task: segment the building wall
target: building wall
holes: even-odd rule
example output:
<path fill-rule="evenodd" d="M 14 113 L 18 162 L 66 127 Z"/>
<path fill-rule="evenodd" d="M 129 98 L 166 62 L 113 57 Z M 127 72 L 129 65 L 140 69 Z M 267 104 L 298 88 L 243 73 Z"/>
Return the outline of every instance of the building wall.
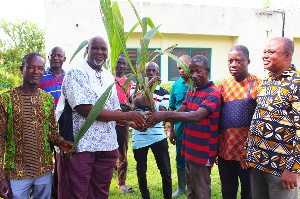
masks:
<path fill-rule="evenodd" d="M 155 36 L 150 42 L 150 47 L 164 49 L 174 44 L 178 44 L 178 47 L 212 48 L 211 67 L 211 80 L 219 80 L 229 77 L 227 65 L 227 55 L 230 48 L 235 45 L 240 44 L 249 47 L 251 63 L 249 67 L 250 72 L 261 77 L 264 76 L 261 57 L 265 44 L 270 38 L 277 37 L 282 35 L 282 13 L 246 8 L 208 6 L 202 5 L 174 4 L 157 4 L 146 2 L 133 3 L 141 17 L 148 16 L 154 21 L 155 25 L 161 24 L 160 31 L 164 37 Z M 101 16 L 99 10 L 99 0 L 45 0 L 46 21 L 45 25 L 47 53 L 53 46 L 60 45 L 66 50 L 67 59 L 68 61 L 79 44 L 84 40 L 96 35 L 106 36 L 106 32 L 101 20 Z M 293 62 L 297 65 L 300 61 L 300 27 L 295 25 L 300 16 L 299 12 L 294 11 L 286 12 L 285 23 L 285 35 L 295 41 L 295 51 Z M 127 1 L 119 2 L 120 9 L 125 21 L 125 31 L 129 31 L 132 26 L 137 22 L 134 12 Z M 141 36 L 140 29 L 137 29 L 130 38 L 127 45 L 130 48 L 138 48 Z M 164 55 L 161 59 L 161 75 L 163 82 L 168 81 L 168 58 Z M 83 52 L 74 59 L 71 64 L 81 61 Z"/>

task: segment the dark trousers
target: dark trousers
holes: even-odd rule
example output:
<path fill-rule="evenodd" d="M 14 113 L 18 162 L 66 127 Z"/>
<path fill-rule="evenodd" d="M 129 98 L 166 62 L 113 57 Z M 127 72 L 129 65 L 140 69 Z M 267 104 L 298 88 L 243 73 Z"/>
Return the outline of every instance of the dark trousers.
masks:
<path fill-rule="evenodd" d="M 221 181 L 222 187 L 222 195 L 223 199 L 235 199 L 237 198 L 237 194 L 239 182 L 240 179 L 241 185 L 241 199 L 250 199 L 252 198 L 251 185 L 251 169 L 247 169 L 247 170 L 242 169 L 238 161 L 232 160 L 226 160 L 220 157 L 218 157 L 218 161 L 219 173 Z"/>
<path fill-rule="evenodd" d="M 162 178 L 163 191 L 165 199 L 171 199 L 172 191 L 171 169 L 170 164 L 170 159 L 168 149 L 168 143 L 166 137 L 165 139 L 142 148 L 133 150 L 135 161 L 136 159 L 137 165 L 137 175 L 139 184 L 139 188 L 144 199 L 150 199 L 150 194 L 147 185 L 146 170 L 147 172 L 147 155 L 150 147 L 153 153 L 159 170 Z"/>
<path fill-rule="evenodd" d="M 117 125 L 116 128 L 118 145 L 119 145 L 118 151 L 119 153 L 117 164 L 118 180 L 118 185 L 120 186 L 125 185 L 126 178 L 128 165 L 127 156 L 128 147 L 129 131 L 129 127 L 127 126 L 123 126 Z"/>
<path fill-rule="evenodd" d="M 64 164 L 66 173 L 68 180 L 69 186 L 69 190 L 66 190 L 68 195 L 66 198 L 71 199 L 107 199 L 109 195 L 109 189 L 113 175 L 114 166 L 116 162 L 118 154 L 117 149 L 116 150 L 110 151 L 85 152 L 75 153 L 72 155 L 72 159 L 69 157 L 64 160 Z"/>

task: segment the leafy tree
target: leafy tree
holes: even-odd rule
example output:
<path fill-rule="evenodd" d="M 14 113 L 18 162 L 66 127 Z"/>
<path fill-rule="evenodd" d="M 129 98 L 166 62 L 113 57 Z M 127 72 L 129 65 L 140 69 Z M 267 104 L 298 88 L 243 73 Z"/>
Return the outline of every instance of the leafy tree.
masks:
<path fill-rule="evenodd" d="M 1 19 L 0 24 L 0 80 L 0 90 L 11 88 L 19 85 L 22 79 L 21 73 L 19 69 L 24 55 L 30 52 L 37 52 L 45 57 L 45 47 L 44 30 L 37 26 L 37 24 L 27 21 L 8 22 Z"/>

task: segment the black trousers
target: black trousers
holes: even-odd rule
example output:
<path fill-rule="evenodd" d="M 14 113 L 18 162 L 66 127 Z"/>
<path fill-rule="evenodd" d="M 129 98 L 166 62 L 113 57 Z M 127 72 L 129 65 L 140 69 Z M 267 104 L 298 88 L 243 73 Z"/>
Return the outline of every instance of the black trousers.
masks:
<path fill-rule="evenodd" d="M 220 157 L 218 157 L 218 165 L 220 178 L 222 186 L 222 195 L 223 199 L 235 199 L 237 198 L 237 194 L 239 182 L 240 179 L 241 185 L 241 199 L 251 199 L 252 197 L 251 182 L 251 169 L 247 169 L 247 170 L 242 169 L 238 161 L 232 160 L 226 160 Z"/>
<path fill-rule="evenodd" d="M 147 172 L 147 157 L 149 148 L 151 148 L 155 158 L 157 166 L 160 171 L 161 176 L 162 178 L 162 182 L 164 197 L 166 199 L 171 199 L 172 197 L 172 187 L 171 172 L 170 159 L 168 149 L 168 143 L 166 137 L 165 139 L 142 148 L 133 150 L 135 161 L 136 159 L 137 165 L 137 175 L 139 184 L 139 188 L 141 192 L 143 199 L 150 199 L 150 194 L 147 185 L 146 170 Z"/>

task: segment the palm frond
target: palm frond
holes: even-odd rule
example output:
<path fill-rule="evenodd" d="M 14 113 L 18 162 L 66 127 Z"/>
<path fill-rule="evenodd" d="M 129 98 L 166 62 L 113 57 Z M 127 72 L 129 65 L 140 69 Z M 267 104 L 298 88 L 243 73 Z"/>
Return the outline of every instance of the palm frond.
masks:
<path fill-rule="evenodd" d="M 85 40 L 80 43 L 82 44 L 79 44 L 79 45 L 73 54 L 70 59 L 70 62 L 68 63 L 72 63 L 71 62 L 78 53 L 88 44 L 88 40 Z"/>

